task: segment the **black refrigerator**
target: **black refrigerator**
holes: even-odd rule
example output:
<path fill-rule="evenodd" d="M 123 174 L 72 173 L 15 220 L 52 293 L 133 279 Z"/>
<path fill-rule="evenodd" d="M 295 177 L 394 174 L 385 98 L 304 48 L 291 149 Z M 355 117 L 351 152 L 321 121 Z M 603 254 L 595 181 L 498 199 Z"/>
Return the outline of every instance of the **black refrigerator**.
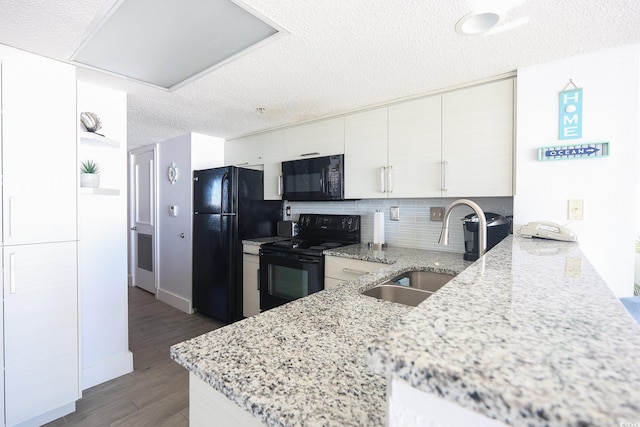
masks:
<path fill-rule="evenodd" d="M 242 319 L 242 239 L 275 236 L 277 221 L 282 220 L 282 201 L 263 201 L 263 171 L 239 168 L 230 166 L 211 169 L 194 171 L 193 220 L 193 308 L 200 312 L 228 323 Z"/>

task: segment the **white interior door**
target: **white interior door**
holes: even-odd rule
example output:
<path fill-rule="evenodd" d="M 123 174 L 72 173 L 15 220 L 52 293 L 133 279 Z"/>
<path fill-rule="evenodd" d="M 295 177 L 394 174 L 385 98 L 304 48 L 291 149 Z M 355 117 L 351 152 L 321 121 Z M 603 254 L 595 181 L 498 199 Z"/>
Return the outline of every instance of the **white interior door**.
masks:
<path fill-rule="evenodd" d="M 156 256 L 155 209 L 155 177 L 154 150 L 134 155 L 132 176 L 133 184 L 133 199 L 132 256 L 134 261 L 133 272 L 133 285 L 155 294 L 156 290 L 155 269 Z"/>

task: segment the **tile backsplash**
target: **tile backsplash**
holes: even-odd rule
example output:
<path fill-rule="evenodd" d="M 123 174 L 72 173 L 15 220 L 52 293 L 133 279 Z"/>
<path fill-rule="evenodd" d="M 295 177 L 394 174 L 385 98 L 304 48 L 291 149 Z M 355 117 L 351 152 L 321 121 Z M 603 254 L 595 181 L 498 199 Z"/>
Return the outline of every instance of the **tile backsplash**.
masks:
<path fill-rule="evenodd" d="M 430 207 L 445 207 L 457 199 L 439 198 L 437 199 L 373 199 L 333 202 L 285 202 L 284 207 L 289 206 L 291 210 L 291 216 L 284 216 L 288 220 L 297 220 L 300 214 L 352 214 L 361 216 L 361 241 L 364 243 L 373 241 L 373 225 L 374 211 L 379 210 L 384 213 L 385 223 L 385 241 L 388 245 L 404 247 L 464 253 L 464 240 L 461 219 L 468 214 L 473 212 L 470 208 L 463 206 L 456 207 L 452 213 L 449 223 L 449 245 L 445 246 L 438 244 L 442 223 L 430 221 Z M 512 215 L 513 209 L 513 197 L 494 197 L 490 198 L 472 198 L 485 212 L 491 212 L 506 215 Z M 391 206 L 398 206 L 400 212 L 399 221 L 390 221 L 390 210 Z"/>

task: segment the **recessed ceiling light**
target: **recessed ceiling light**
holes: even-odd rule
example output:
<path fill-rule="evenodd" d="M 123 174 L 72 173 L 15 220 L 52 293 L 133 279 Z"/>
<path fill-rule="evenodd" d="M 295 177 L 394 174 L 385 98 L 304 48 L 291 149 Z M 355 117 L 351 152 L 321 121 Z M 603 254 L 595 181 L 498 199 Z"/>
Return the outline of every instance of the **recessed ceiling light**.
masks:
<path fill-rule="evenodd" d="M 460 34 L 467 35 L 478 34 L 486 32 L 497 25 L 503 18 L 502 14 L 495 12 L 472 12 L 459 20 L 456 25 L 455 29 Z"/>
<path fill-rule="evenodd" d="M 241 5 L 239 1 L 223 0 L 210 1 L 194 0 L 166 1 L 148 0 L 116 0 L 114 5 L 98 23 L 71 58 L 74 62 L 166 89 L 175 89 L 236 58 L 277 35 L 287 33 L 272 22 Z"/>

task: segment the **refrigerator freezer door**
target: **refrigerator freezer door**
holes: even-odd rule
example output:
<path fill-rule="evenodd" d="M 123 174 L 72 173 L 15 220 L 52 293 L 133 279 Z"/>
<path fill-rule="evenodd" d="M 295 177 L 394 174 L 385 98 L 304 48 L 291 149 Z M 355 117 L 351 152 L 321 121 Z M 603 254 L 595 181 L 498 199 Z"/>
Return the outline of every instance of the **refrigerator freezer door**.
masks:
<path fill-rule="evenodd" d="M 235 269 L 233 265 L 235 261 L 235 243 L 232 237 L 233 217 L 216 214 L 199 214 L 194 216 L 193 253 L 193 306 L 200 312 L 216 318 L 225 322 L 231 322 L 236 315 L 233 311 L 236 304 L 232 283 L 235 283 Z"/>
<path fill-rule="evenodd" d="M 217 214 L 223 212 L 223 203 L 228 202 L 231 196 L 229 182 L 228 180 L 232 172 L 232 168 L 226 167 L 211 169 L 194 171 L 193 205 L 194 213 L 212 213 Z"/>

